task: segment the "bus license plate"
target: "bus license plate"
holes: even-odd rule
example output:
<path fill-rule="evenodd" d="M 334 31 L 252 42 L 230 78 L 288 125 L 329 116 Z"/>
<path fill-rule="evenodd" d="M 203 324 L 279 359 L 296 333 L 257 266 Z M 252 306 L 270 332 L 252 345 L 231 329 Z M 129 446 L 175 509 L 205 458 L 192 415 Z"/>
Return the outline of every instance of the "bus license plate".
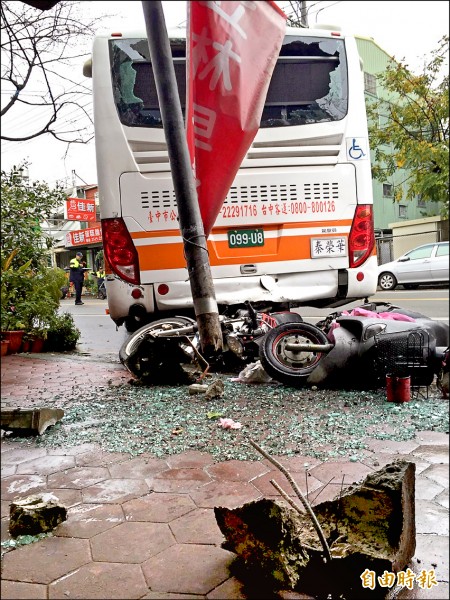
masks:
<path fill-rule="evenodd" d="M 228 231 L 228 244 L 230 248 L 258 247 L 264 245 L 264 233 L 263 229 L 248 229 L 246 230 L 234 230 Z"/>

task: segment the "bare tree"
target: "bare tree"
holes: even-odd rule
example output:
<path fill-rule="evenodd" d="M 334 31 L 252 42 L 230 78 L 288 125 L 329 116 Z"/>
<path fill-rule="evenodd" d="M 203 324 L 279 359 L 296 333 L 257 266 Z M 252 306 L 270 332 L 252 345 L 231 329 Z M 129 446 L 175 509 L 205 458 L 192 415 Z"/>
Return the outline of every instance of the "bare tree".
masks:
<path fill-rule="evenodd" d="M 60 141 L 84 143 L 92 138 L 92 119 L 89 113 L 91 90 L 81 81 L 82 59 L 87 55 L 83 51 L 89 39 L 94 35 L 97 19 L 89 19 L 86 15 L 87 2 L 63 1 L 55 3 L 41 3 L 40 9 L 18 1 L 3 1 L 0 6 L 1 16 L 1 28 L 2 130 L 1 139 L 8 141 L 25 141 L 48 133 Z M 22 126 L 16 132 L 18 117 Z M 51 7 L 45 10 L 43 4 L 47 4 Z M 7 99 L 3 100 L 6 93 Z"/>

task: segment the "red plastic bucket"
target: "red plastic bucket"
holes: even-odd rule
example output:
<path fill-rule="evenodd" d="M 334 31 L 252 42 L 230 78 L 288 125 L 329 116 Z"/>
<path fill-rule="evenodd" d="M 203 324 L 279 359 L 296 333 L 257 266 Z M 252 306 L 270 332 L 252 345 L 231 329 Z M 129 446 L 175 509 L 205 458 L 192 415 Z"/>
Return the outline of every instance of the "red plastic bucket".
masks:
<path fill-rule="evenodd" d="M 399 377 L 391 375 L 386 375 L 386 380 L 387 402 L 393 402 L 400 403 L 409 402 L 411 398 L 410 392 L 410 388 L 411 380 L 410 376 L 404 377 Z"/>

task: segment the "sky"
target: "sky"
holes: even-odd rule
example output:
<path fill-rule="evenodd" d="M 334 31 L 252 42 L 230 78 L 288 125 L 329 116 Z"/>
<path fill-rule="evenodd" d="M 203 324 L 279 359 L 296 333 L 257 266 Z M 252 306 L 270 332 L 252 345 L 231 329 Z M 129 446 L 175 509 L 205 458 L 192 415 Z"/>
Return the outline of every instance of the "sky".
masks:
<path fill-rule="evenodd" d="M 352 33 L 370 37 L 390 55 L 407 63 L 411 70 L 418 73 L 422 71 L 424 61 L 437 46 L 440 39 L 449 32 L 449 4 L 447 0 L 422 3 L 407 3 L 403 1 L 361 1 L 343 0 L 339 1 L 311 0 L 307 2 L 308 10 L 308 21 L 310 26 L 320 23 L 337 25 Z M 94 141 L 87 144 L 72 144 L 68 149 L 66 144 L 46 135 L 27 142 L 1 142 L 1 168 L 6 171 L 23 160 L 30 162 L 29 175 L 31 180 L 46 181 L 52 188 L 58 180 L 71 187 L 74 171 L 77 185 L 97 183 Z M 145 30 L 141 1 L 115 2 L 102 1 L 83 1 L 90 15 L 102 17 L 100 30 Z M 186 2 L 178 1 L 162 2 L 168 29 L 186 23 Z M 90 81 L 82 76 L 83 59 L 73 67 L 72 77 L 90 88 Z M 17 129 L 26 128 L 28 118 L 24 115 L 17 123 Z M 277 1 L 282 8 L 288 6 L 288 2 Z M 87 109 L 92 109 L 87 102 Z"/>

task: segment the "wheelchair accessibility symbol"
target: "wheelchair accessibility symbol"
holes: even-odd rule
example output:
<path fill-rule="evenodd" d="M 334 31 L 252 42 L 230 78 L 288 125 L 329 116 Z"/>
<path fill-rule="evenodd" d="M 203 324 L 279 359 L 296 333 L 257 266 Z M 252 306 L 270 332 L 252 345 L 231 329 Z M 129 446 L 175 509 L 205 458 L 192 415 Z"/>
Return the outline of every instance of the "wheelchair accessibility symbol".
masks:
<path fill-rule="evenodd" d="M 366 142 L 365 138 L 347 138 L 347 151 L 348 157 L 352 160 L 360 160 L 366 158 Z"/>

